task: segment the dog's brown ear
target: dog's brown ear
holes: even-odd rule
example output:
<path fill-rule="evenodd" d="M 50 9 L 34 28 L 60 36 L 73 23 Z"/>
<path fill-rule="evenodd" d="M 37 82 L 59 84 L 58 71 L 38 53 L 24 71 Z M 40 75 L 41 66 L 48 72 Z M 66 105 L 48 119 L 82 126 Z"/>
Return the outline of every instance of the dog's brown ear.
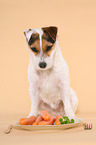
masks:
<path fill-rule="evenodd" d="M 50 37 L 51 37 L 51 38 L 55 43 L 56 39 L 57 33 L 58 28 L 55 26 L 49 26 L 51 27 L 46 27 L 42 28 L 42 29 L 47 36 Z"/>

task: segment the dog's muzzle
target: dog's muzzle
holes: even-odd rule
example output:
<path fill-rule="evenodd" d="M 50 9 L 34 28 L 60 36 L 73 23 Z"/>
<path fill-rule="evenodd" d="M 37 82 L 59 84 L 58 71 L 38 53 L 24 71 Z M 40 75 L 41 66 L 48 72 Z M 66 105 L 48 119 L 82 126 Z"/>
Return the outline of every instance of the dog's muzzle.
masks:
<path fill-rule="evenodd" d="M 39 65 L 40 68 L 44 68 L 48 65 L 44 62 L 40 62 Z"/>

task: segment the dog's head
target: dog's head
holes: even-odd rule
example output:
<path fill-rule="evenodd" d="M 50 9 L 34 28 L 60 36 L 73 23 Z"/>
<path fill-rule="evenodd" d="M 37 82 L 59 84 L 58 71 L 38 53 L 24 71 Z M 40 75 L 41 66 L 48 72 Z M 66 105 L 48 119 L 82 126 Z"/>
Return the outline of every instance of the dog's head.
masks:
<path fill-rule="evenodd" d="M 28 29 L 24 31 L 24 33 L 28 46 L 29 49 L 33 59 L 33 63 L 34 63 L 36 69 L 39 70 L 45 70 L 51 68 L 53 64 L 53 59 L 55 51 L 55 45 L 57 33 L 57 27 L 49 26 L 51 27 L 47 27 L 36 29 Z"/>

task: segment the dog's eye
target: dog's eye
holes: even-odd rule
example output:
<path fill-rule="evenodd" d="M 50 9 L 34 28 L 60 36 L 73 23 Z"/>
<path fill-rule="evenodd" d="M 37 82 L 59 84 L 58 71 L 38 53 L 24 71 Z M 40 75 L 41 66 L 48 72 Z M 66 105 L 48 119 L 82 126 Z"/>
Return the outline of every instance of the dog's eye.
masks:
<path fill-rule="evenodd" d="M 37 52 L 38 52 L 36 48 L 35 47 L 31 47 L 32 51 Z"/>
<path fill-rule="evenodd" d="M 47 46 L 46 51 L 50 51 L 53 45 L 49 46 Z"/>

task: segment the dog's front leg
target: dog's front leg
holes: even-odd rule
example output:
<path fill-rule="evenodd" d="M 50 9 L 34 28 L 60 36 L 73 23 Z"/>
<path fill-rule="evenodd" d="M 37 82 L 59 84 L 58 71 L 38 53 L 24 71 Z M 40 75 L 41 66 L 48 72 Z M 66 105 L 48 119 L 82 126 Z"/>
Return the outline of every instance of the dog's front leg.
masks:
<path fill-rule="evenodd" d="M 38 90 L 35 86 L 34 88 L 34 85 L 30 84 L 29 91 L 30 96 L 31 100 L 31 112 L 30 112 L 28 117 L 33 116 L 31 115 L 36 116 L 37 115 L 38 105 Z"/>
<path fill-rule="evenodd" d="M 72 108 L 70 96 L 70 86 L 68 83 L 64 84 L 63 83 L 63 87 L 61 92 L 63 93 L 61 93 L 64 106 L 64 110 L 66 117 L 67 115 L 70 120 L 73 119 L 74 119 L 75 122 L 80 122 L 81 120 L 81 119 L 76 117 L 74 112 Z"/>
<path fill-rule="evenodd" d="M 65 115 L 69 117 L 70 119 L 75 118 L 75 115 L 73 111 L 70 99 L 70 85 L 68 84 L 63 84 L 62 91 L 61 90 L 62 94 L 61 93 L 63 102 L 64 105 L 64 109 Z"/>

